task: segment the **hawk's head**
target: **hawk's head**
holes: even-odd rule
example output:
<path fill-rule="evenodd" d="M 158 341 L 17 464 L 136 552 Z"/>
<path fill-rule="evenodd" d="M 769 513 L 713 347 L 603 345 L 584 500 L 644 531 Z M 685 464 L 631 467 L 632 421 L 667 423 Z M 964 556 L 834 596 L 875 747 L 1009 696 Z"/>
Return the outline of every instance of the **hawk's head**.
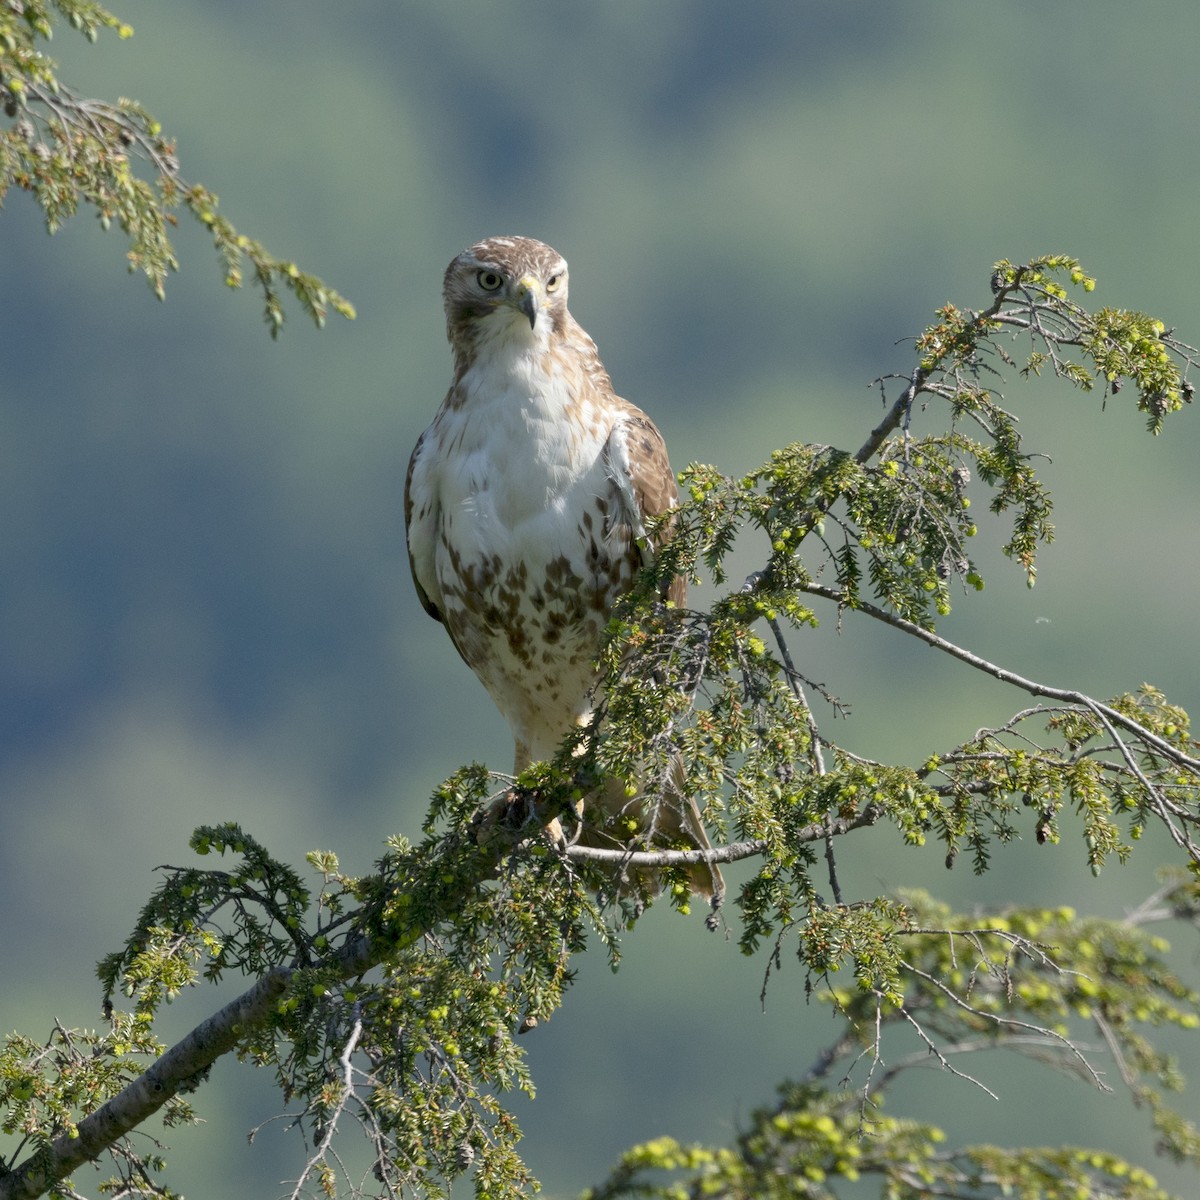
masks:
<path fill-rule="evenodd" d="M 561 332 L 567 320 L 567 263 L 553 248 L 535 239 L 520 237 L 493 237 L 479 242 L 463 251 L 447 266 L 443 291 L 448 338 L 458 354 L 470 354 L 482 341 L 494 338 L 536 340 L 539 333 L 544 337 L 553 332 Z"/>

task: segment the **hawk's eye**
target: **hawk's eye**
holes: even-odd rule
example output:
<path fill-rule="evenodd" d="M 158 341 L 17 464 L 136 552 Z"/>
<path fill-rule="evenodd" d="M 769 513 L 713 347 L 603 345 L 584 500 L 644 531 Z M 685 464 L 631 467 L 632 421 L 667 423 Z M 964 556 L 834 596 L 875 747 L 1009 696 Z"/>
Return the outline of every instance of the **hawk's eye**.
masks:
<path fill-rule="evenodd" d="M 555 273 L 548 278 L 545 286 L 548 293 L 556 290 L 559 286 L 562 280 L 562 273 Z"/>
<path fill-rule="evenodd" d="M 497 272 L 485 269 L 477 272 L 477 281 L 479 285 L 484 291 L 493 292 L 499 290 L 503 284 L 503 276 Z"/>

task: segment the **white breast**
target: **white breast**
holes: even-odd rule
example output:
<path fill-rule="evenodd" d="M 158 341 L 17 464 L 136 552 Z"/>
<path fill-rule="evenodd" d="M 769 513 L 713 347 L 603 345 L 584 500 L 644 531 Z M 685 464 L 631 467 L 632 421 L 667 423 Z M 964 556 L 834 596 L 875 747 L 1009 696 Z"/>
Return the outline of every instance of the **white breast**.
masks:
<path fill-rule="evenodd" d="M 502 356 L 487 356 L 461 380 L 466 403 L 445 413 L 439 439 L 444 449 L 437 483 L 443 518 L 455 532 L 451 540 L 460 554 L 472 557 L 487 554 L 522 554 L 526 559 L 543 558 L 575 529 L 576 518 L 570 514 L 588 499 L 598 499 L 606 489 L 603 452 L 609 429 L 601 427 L 589 405 L 579 403 L 562 373 L 546 374 L 525 353 L 506 362 Z"/>
<path fill-rule="evenodd" d="M 432 563 L 443 618 L 460 649 L 511 724 L 516 739 L 536 757 L 551 755 L 571 723 L 589 711 L 593 668 L 614 587 L 628 588 L 630 570 L 624 566 L 628 545 L 609 545 L 604 514 L 613 494 L 604 454 L 610 430 L 590 404 L 578 398 L 578 380 L 542 370 L 529 352 L 484 355 L 461 381 L 461 404 L 442 410 L 435 425 L 438 447 L 429 467 L 437 499 L 438 525 Z"/>

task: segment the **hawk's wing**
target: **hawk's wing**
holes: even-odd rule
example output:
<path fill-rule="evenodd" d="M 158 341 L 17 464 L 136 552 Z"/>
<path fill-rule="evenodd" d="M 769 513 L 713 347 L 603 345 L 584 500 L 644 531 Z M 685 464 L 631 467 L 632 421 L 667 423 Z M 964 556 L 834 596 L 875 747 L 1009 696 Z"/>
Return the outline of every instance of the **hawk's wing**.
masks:
<path fill-rule="evenodd" d="M 604 451 L 607 474 L 614 484 L 621 511 L 620 523 L 627 525 L 643 567 L 652 560 L 655 546 L 646 533 L 646 518 L 662 516 L 678 505 L 678 490 L 663 437 L 651 419 L 634 406 L 626 403 L 626 410 L 613 427 Z M 663 597 L 681 607 L 686 601 L 687 580 L 677 575 L 666 589 Z M 660 527 L 659 540 L 669 529 L 669 524 Z"/>
<path fill-rule="evenodd" d="M 404 506 L 407 548 L 414 586 L 423 608 L 430 616 L 444 624 L 453 644 L 465 662 L 475 670 L 450 626 L 445 623 L 441 588 L 436 569 L 437 545 L 441 520 L 441 510 L 433 478 L 437 445 L 436 421 L 420 435 L 410 458 L 406 476 Z"/>
<path fill-rule="evenodd" d="M 439 593 L 434 566 L 436 537 L 439 517 L 436 493 L 429 478 L 428 463 L 422 461 L 422 454 L 432 429 L 432 425 L 421 434 L 410 457 L 405 481 L 404 510 L 407 546 L 411 572 L 419 600 L 427 613 L 438 620 L 442 621 L 442 613 L 435 598 Z"/>

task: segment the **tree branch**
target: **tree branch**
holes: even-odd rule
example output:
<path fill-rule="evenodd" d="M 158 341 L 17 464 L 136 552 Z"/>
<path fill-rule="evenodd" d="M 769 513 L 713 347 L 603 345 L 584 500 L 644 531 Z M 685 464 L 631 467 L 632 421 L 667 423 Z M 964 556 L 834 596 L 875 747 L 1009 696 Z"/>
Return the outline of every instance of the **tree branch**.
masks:
<path fill-rule="evenodd" d="M 985 659 L 925 628 L 866 601 L 857 600 L 850 607 L 896 628 L 1002 682 L 1009 684 L 1034 695 L 1088 708 L 1106 725 L 1110 723 L 1133 733 L 1171 760 L 1196 772 L 1200 772 L 1200 759 L 1187 754 L 1178 747 L 1118 710 L 1078 691 L 1059 688 L 1029 679 Z M 846 598 L 840 590 L 811 582 L 800 584 L 798 590 L 833 601 L 841 607 L 847 607 Z"/>
<path fill-rule="evenodd" d="M 760 855 L 767 849 L 768 842 L 758 839 L 749 839 L 706 849 L 639 851 L 569 844 L 563 851 L 565 857 L 596 862 L 624 864 L 633 867 L 663 867 L 735 862 Z M 868 804 L 853 819 L 838 819 L 809 824 L 795 835 L 796 842 L 810 842 L 844 834 L 854 829 L 874 824 L 880 815 L 877 808 Z"/>
<path fill-rule="evenodd" d="M 197 1080 L 216 1060 L 233 1049 L 248 1028 L 263 1022 L 273 1010 L 293 974 L 290 969 L 279 967 L 268 973 L 241 995 L 199 1025 L 166 1052 L 138 1078 L 92 1114 L 80 1121 L 73 1133 L 60 1134 L 46 1150 L 40 1150 L 11 1173 L 0 1178 L 0 1200 L 33 1200 L 87 1161 L 94 1159 L 160 1109 L 168 1100 Z"/>
<path fill-rule="evenodd" d="M 0 1175 L 0 1200 L 34 1200 L 86 1162 L 98 1158 L 160 1109 L 175 1095 L 196 1085 L 215 1061 L 234 1049 L 249 1030 L 268 1021 L 296 974 L 294 967 L 276 966 L 267 971 L 255 984 L 187 1034 L 123 1090 L 77 1124 L 73 1133 L 60 1134 L 47 1148 L 39 1148 L 9 1174 Z M 435 921 L 432 917 L 391 932 L 386 938 L 361 934 L 344 942 L 323 965 L 332 967 L 341 979 L 355 979 L 427 934 Z M 500 858 L 504 845 L 503 841 L 476 849 L 480 878 L 486 878 Z"/>

